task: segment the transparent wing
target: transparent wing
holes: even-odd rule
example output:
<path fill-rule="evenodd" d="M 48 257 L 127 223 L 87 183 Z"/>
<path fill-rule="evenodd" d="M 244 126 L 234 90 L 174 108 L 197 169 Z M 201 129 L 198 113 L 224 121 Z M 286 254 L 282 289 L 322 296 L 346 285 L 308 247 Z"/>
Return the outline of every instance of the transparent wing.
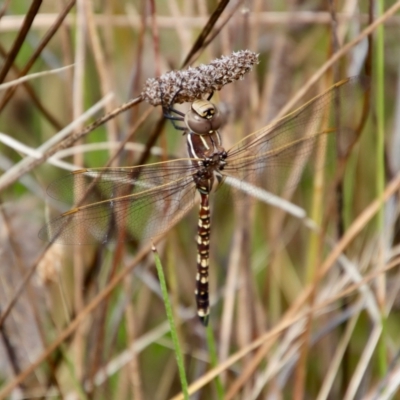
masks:
<path fill-rule="evenodd" d="M 241 180 L 263 179 L 263 185 L 270 190 L 277 191 L 280 186 L 290 178 L 292 184 L 296 184 L 301 177 L 302 169 L 298 168 L 297 172 L 292 169 L 296 166 L 303 165 L 305 160 L 313 156 L 318 140 L 324 137 L 330 140 L 334 140 L 339 129 L 344 135 L 351 135 L 354 130 L 352 124 L 357 120 L 355 112 L 360 103 L 360 96 L 368 86 L 368 78 L 362 77 L 353 77 L 342 81 L 336 84 L 327 91 L 281 119 L 272 126 L 268 126 L 246 137 L 228 151 L 227 164 L 224 170 L 229 175 L 236 177 Z M 332 114 L 340 119 L 332 122 L 327 118 L 332 104 L 335 110 Z M 325 120 L 331 122 L 326 125 Z"/>
<path fill-rule="evenodd" d="M 195 171 L 189 159 L 179 159 L 170 161 L 132 167 L 128 167 L 81 169 L 73 172 L 51 183 L 47 190 L 48 195 L 57 200 L 70 204 L 83 205 L 115 198 L 127 194 L 135 194 L 169 183 L 174 182 L 184 176 L 193 174 Z"/>
<path fill-rule="evenodd" d="M 49 194 L 56 199 L 69 201 L 74 197 L 78 199 L 78 206 L 46 224 L 39 233 L 39 237 L 46 241 L 68 244 L 78 244 L 105 243 L 117 238 L 118 229 L 125 228 L 125 240 L 132 239 L 138 240 L 147 237 L 153 237 L 165 232 L 173 221 L 178 220 L 193 206 L 196 191 L 192 175 L 194 170 L 187 160 L 176 160 L 176 161 L 129 168 L 107 168 L 80 170 L 56 181 L 49 186 Z M 91 191 L 86 195 L 88 187 Z"/>

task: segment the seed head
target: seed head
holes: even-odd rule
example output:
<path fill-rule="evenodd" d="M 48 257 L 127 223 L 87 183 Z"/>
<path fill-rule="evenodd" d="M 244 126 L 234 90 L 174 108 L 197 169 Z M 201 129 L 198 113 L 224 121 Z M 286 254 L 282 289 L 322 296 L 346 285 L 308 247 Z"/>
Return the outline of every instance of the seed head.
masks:
<path fill-rule="evenodd" d="M 158 78 L 149 78 L 146 82 L 144 89 L 141 94 L 141 98 L 154 106 L 161 105 L 169 105 L 173 102 L 178 103 L 191 102 L 202 97 L 204 95 L 219 90 L 225 85 L 236 80 L 243 79 L 244 75 L 252 69 L 253 65 L 258 63 L 258 54 L 248 50 L 242 50 L 214 60 L 207 65 L 202 64 L 197 67 L 190 67 L 185 70 L 179 70 L 167 72 Z"/>

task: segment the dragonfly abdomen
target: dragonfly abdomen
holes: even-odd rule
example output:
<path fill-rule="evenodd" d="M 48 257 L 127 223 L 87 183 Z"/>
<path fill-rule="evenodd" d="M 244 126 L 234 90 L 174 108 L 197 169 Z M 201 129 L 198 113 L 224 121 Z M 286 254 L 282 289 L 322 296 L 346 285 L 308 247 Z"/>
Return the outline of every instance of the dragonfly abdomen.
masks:
<path fill-rule="evenodd" d="M 208 271 L 209 267 L 209 254 L 210 232 L 210 224 L 211 220 L 210 218 L 209 195 L 201 192 L 201 200 L 199 213 L 198 226 L 197 247 L 198 251 L 197 260 L 196 290 L 195 291 L 197 306 L 197 312 L 201 321 L 205 327 L 208 323 L 209 315 L 209 275 Z"/>

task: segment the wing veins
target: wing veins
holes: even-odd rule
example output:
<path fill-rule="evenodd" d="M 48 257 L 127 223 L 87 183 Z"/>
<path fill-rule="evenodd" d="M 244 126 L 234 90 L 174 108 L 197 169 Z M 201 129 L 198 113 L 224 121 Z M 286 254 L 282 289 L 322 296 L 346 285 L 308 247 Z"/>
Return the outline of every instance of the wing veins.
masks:
<path fill-rule="evenodd" d="M 161 192 L 165 191 L 166 192 L 172 189 L 175 189 L 174 194 L 178 190 L 182 190 L 186 186 L 191 183 L 192 179 L 192 175 L 188 175 L 186 176 L 171 182 L 161 185 L 136 193 L 99 201 L 82 206 L 76 207 L 60 215 L 63 216 L 72 215 L 82 210 L 97 206 L 101 206 L 105 205 L 109 203 L 117 202 L 121 202 L 126 200 L 131 201 L 139 200 L 144 197 L 151 196 L 155 192 Z M 189 178 L 190 176 L 191 180 L 187 182 L 183 181 Z M 175 188 L 172 187 L 175 186 Z"/>

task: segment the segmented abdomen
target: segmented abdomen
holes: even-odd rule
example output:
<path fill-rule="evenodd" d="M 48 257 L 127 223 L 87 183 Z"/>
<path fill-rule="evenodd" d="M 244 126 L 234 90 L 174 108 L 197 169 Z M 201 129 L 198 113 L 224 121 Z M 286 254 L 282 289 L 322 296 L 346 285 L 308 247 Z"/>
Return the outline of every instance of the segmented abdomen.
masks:
<path fill-rule="evenodd" d="M 197 312 L 201 321 L 205 327 L 208 323 L 209 315 L 209 284 L 208 286 L 209 276 L 208 272 L 209 264 L 210 222 L 209 194 L 201 193 L 201 200 L 199 214 L 198 225 L 197 248 L 198 248 L 197 261 L 196 289 L 195 291 L 197 306 Z"/>

